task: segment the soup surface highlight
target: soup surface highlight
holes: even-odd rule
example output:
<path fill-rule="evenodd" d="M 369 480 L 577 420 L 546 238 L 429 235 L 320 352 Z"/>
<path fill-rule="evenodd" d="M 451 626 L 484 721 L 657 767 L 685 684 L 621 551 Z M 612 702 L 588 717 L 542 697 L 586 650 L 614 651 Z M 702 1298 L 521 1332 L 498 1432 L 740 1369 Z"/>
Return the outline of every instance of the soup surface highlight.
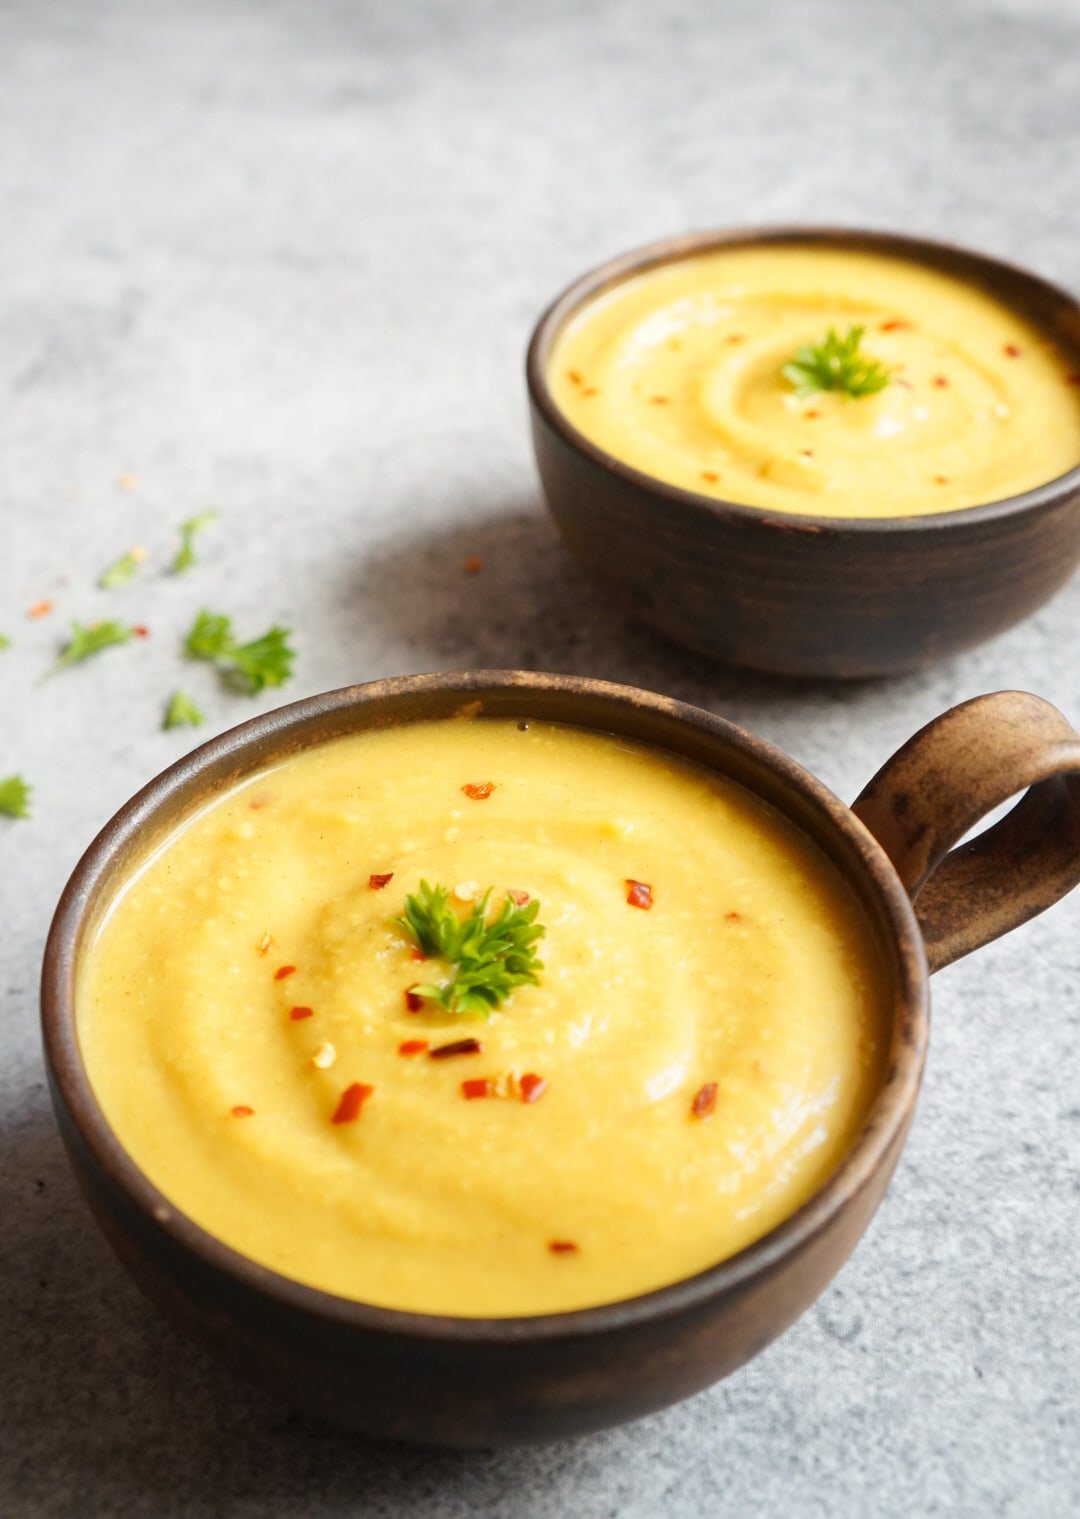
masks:
<path fill-rule="evenodd" d="M 81 960 L 76 999 L 79 1038 L 94 1091 L 120 1142 L 174 1205 L 233 1248 L 293 1279 L 374 1305 L 470 1317 L 538 1314 L 614 1301 L 687 1277 L 740 1250 L 797 1209 L 830 1177 L 853 1144 L 883 1078 L 892 997 L 869 924 L 837 870 L 787 822 L 739 786 L 655 749 L 570 727 L 479 718 L 420 723 L 331 740 L 254 777 L 181 824 L 125 884 Z M 422 951 L 399 919 L 422 881 L 446 886 L 452 917 L 538 908 L 537 983 L 516 985 L 487 1018 L 451 1012 L 416 987 L 445 987 L 454 966 Z"/>
<path fill-rule="evenodd" d="M 916 263 L 886 256 L 806 245 L 727 249 L 666 263 L 620 283 L 580 308 L 556 338 L 548 375 L 555 400 L 572 424 L 593 444 L 646 474 L 697 493 L 783 512 L 851 518 L 925 515 L 1007 499 L 1065 474 L 1080 463 L 1080 359 L 1059 350 L 1045 333 L 979 287 Z M 790 370 L 803 348 L 826 345 L 830 329 L 841 342 L 859 328 L 857 353 L 888 378 L 881 388 L 864 394 L 816 388 L 805 370 Z"/>

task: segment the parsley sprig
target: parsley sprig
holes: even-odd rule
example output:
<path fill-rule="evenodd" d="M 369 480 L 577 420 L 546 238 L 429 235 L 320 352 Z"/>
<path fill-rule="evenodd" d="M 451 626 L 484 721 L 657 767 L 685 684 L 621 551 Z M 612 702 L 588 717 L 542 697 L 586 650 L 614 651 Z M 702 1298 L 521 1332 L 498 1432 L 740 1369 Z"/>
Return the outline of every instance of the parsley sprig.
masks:
<path fill-rule="evenodd" d="M 881 391 L 889 383 L 892 371 L 884 364 L 861 351 L 859 346 L 865 330 L 863 326 L 855 325 L 842 337 L 831 327 L 821 344 L 800 346 L 792 360 L 782 367 L 781 373 L 796 389 L 801 397 L 820 391 L 837 391 L 855 399 Z"/>
<path fill-rule="evenodd" d="M 110 647 L 127 643 L 132 637 L 133 628 L 113 620 L 101 621 L 85 625 L 73 619 L 69 639 L 48 674 L 55 674 Z"/>
<path fill-rule="evenodd" d="M 184 692 L 178 690 L 173 692 L 166 709 L 162 726 L 166 731 L 183 726 L 199 727 L 204 721 L 204 715 L 191 698 Z"/>
<path fill-rule="evenodd" d="M 24 819 L 30 816 L 29 805 L 30 787 L 19 774 L 14 774 L 0 780 L 0 814 L 13 818 Z"/>
<path fill-rule="evenodd" d="M 252 694 L 284 684 L 291 674 L 295 652 L 289 645 L 290 629 L 273 626 L 263 636 L 244 644 L 238 643 L 233 633 L 231 618 L 204 610 L 197 616 L 184 644 L 187 657 L 214 662 L 227 684 Z"/>
<path fill-rule="evenodd" d="M 211 509 L 195 515 L 181 522 L 179 529 L 181 537 L 181 542 L 170 568 L 174 575 L 181 574 L 195 564 L 194 540 L 196 535 L 217 518 L 219 514 L 216 509 Z"/>
<path fill-rule="evenodd" d="M 517 905 L 509 895 L 493 918 L 487 918 L 490 887 L 463 918 L 450 907 L 448 888 L 421 881 L 418 894 L 407 894 L 404 915 L 394 920 L 411 936 L 426 956 L 438 956 L 453 965 L 453 973 L 446 983 L 417 985 L 411 989 L 418 995 L 436 1002 L 450 1013 L 488 1017 L 517 986 L 538 983 L 537 971 L 544 968 L 533 947 L 547 930 L 537 921 L 539 902 Z"/>

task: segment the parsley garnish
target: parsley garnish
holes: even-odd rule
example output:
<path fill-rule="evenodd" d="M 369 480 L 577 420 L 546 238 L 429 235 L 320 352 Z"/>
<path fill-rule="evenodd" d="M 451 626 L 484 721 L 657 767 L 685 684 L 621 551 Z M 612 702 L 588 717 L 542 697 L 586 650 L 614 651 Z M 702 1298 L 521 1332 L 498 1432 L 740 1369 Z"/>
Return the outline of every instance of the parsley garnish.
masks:
<path fill-rule="evenodd" d="M 171 571 L 174 575 L 182 573 L 196 563 L 193 544 L 196 534 L 218 517 L 217 509 L 211 509 L 184 520 L 180 525 L 181 544 L 172 562 Z"/>
<path fill-rule="evenodd" d="M 30 816 L 28 803 L 31 789 L 17 773 L 0 780 L 0 813 L 9 817 L 24 819 Z"/>
<path fill-rule="evenodd" d="M 177 691 L 172 694 L 164 715 L 163 728 L 167 730 L 183 726 L 199 727 L 204 720 L 203 713 L 185 693 Z"/>
<path fill-rule="evenodd" d="M 11 639 L 6 635 L 0 633 L 0 650 L 8 649 L 11 645 Z"/>
<path fill-rule="evenodd" d="M 839 391 L 854 399 L 878 392 L 890 382 L 891 369 L 858 350 L 865 328 L 857 325 L 851 327 L 843 338 L 831 327 L 823 342 L 816 345 L 804 345 L 797 350 L 794 359 L 782 367 L 781 373 L 796 389 L 800 396 L 806 396 L 818 391 Z"/>
<path fill-rule="evenodd" d="M 509 895 L 496 915 L 487 922 L 487 906 L 491 893 L 490 887 L 463 919 L 449 906 L 449 889 L 421 881 L 419 893 L 406 895 L 404 916 L 394 920 L 413 938 L 425 955 L 438 956 L 453 965 L 453 974 L 446 983 L 418 985 L 410 989 L 418 995 L 434 1001 L 451 1013 L 479 1015 L 486 1018 L 519 985 L 536 984 L 542 963 L 536 956 L 534 945 L 547 931 L 536 921 L 540 903 L 533 901 L 519 907 Z"/>
<path fill-rule="evenodd" d="M 100 575 L 98 583 L 102 589 L 115 589 L 129 582 L 136 574 L 140 565 L 146 556 L 144 548 L 136 547 L 119 558 Z"/>
<path fill-rule="evenodd" d="M 133 634 L 131 628 L 115 621 L 101 621 L 85 626 L 77 621 L 72 621 L 70 637 L 60 656 L 48 673 L 54 674 L 111 646 L 127 643 Z"/>
<path fill-rule="evenodd" d="M 227 683 L 254 695 L 266 687 L 280 686 L 290 677 L 295 652 L 287 643 L 292 630 L 274 626 L 259 638 L 245 644 L 238 644 L 233 634 L 231 618 L 203 610 L 198 614 L 183 646 L 189 657 L 214 663 Z"/>

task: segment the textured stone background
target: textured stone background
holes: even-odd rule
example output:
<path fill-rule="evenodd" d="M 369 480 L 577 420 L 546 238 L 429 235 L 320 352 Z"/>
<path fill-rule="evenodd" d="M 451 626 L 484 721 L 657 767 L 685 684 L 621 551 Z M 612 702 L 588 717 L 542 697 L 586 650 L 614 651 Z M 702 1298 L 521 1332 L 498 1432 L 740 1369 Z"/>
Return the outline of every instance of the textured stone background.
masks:
<path fill-rule="evenodd" d="M 0 659 L 0 775 L 21 767 L 37 786 L 34 821 L 0 826 L 0 1515 L 8 1516 L 498 1516 L 651 1519 L 655 1516 L 1070 1516 L 1080 1509 L 1078 1237 L 1080 897 L 939 978 L 933 1046 L 919 1116 L 886 1206 L 837 1285 L 789 1335 L 726 1384 L 638 1426 L 536 1452 L 464 1455 L 381 1447 L 310 1424 L 242 1387 L 173 1335 L 139 1297 L 100 1240 L 73 1188 L 50 1119 L 38 1048 L 34 984 L 51 906 L 78 854 L 110 811 L 189 742 L 158 730 L 162 700 L 178 680 L 177 639 L 199 605 L 227 608 L 253 633 L 274 617 L 295 625 L 301 652 L 291 696 L 381 674 L 466 665 L 527 665 L 627 679 L 707 705 L 782 744 L 848 798 L 907 733 L 952 701 L 1008 684 L 1038 690 L 1080 718 L 1080 583 L 998 643 L 916 678 L 854 689 L 771 683 L 712 668 L 629 626 L 593 596 L 562 552 L 539 503 L 526 432 L 521 356 L 532 317 L 565 280 L 604 255 L 685 226 L 802 218 L 890 226 L 956 237 L 1080 287 L 1080 7 L 1075 0 L 721 3 L 378 4 L 375 0 L 28 1 L 0 6 L 0 627 L 17 641 Z M 96 571 L 134 542 L 163 562 L 179 518 L 213 503 L 224 514 L 197 573 L 173 582 L 154 572 L 111 598 L 93 587 Z M 151 624 L 151 640 L 37 686 L 67 618 L 116 615 Z M 219 729 L 255 710 L 194 671 L 183 675 Z M 25 608 L 44 595 L 59 604 L 52 620 L 27 622 Z M 483 555 L 484 576 L 465 582 L 461 562 Z"/>

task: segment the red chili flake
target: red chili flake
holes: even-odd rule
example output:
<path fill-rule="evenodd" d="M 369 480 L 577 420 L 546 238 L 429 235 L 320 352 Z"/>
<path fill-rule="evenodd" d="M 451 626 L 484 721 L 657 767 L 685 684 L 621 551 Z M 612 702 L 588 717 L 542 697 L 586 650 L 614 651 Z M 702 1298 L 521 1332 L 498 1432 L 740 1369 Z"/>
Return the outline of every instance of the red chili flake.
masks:
<path fill-rule="evenodd" d="M 435 1047 L 429 1050 L 429 1058 L 436 1059 L 442 1059 L 462 1055 L 470 1055 L 482 1053 L 482 1043 L 477 1038 L 466 1038 Z"/>
<path fill-rule="evenodd" d="M 525 891 L 513 889 L 509 889 L 507 894 L 515 905 L 520 906 L 526 905 L 530 900 L 530 894 Z"/>
<path fill-rule="evenodd" d="M 359 1115 L 364 1104 L 374 1091 L 374 1087 L 357 1082 L 354 1082 L 345 1089 L 332 1118 L 334 1125 L 355 1121 Z"/>
<path fill-rule="evenodd" d="M 428 1047 L 428 1041 L 421 1039 L 412 1039 L 401 1042 L 398 1047 L 398 1053 L 402 1056 L 411 1056 L 423 1053 Z"/>
<path fill-rule="evenodd" d="M 819 418 L 821 414 L 819 410 L 815 409 L 812 409 L 805 412 L 804 415 L 805 419 L 815 419 Z"/>
<path fill-rule="evenodd" d="M 271 804 L 273 800 L 272 796 L 258 796 L 251 799 L 248 806 L 253 810 L 259 810 Z"/>
<path fill-rule="evenodd" d="M 936 475 L 934 478 L 934 483 L 941 485 L 948 483 L 948 477 L 941 475 Z"/>
<path fill-rule="evenodd" d="M 1021 349 L 1015 343 L 1006 343 L 1003 348 L 1004 353 L 1011 358 L 1018 358 L 1021 354 Z"/>
<path fill-rule="evenodd" d="M 120 489 L 128 490 L 132 490 L 136 488 L 138 484 L 138 477 L 134 473 L 126 472 L 119 475 L 117 480 L 117 484 Z"/>
<path fill-rule="evenodd" d="M 718 473 L 711 471 L 701 471 L 701 478 L 710 483 L 717 483 L 720 477 Z"/>
<path fill-rule="evenodd" d="M 297 968 L 295 965 L 283 965 L 277 969 L 274 975 L 274 980 L 277 981 L 283 980 L 294 974 Z"/>
<path fill-rule="evenodd" d="M 423 998 L 412 987 L 405 989 L 403 994 L 406 1008 L 409 1013 L 418 1013 L 423 1007 Z"/>
<path fill-rule="evenodd" d="M 27 617 L 31 619 L 38 619 L 50 614 L 54 609 L 54 602 L 50 599 L 41 599 L 30 607 L 27 612 Z"/>
<path fill-rule="evenodd" d="M 231 1111 L 231 1115 L 238 1118 L 248 1117 L 254 1115 L 254 1109 L 247 1105 L 238 1104 L 232 1107 Z"/>
<path fill-rule="evenodd" d="M 490 797 L 495 787 L 493 782 L 488 781 L 479 783 L 466 783 L 461 788 L 465 795 L 474 800 L 483 800 Z"/>
<path fill-rule="evenodd" d="M 467 1100 L 473 1100 L 490 1096 L 491 1083 L 488 1078 L 478 1078 L 462 1081 L 461 1086 L 462 1096 Z"/>
<path fill-rule="evenodd" d="M 369 876 L 369 887 L 373 890 L 382 890 L 393 878 L 394 872 L 387 873 L 374 873 Z"/>
<path fill-rule="evenodd" d="M 946 388 L 949 383 L 948 378 L 942 375 L 934 376 L 932 383 L 936 388 Z"/>
<path fill-rule="evenodd" d="M 309 1006 L 298 1006 L 291 1007 L 289 1016 L 291 1021 L 300 1021 L 309 1018 L 313 1016 L 313 1008 Z"/>
<path fill-rule="evenodd" d="M 150 630 L 145 624 L 137 624 L 131 626 L 131 631 L 133 635 L 139 638 L 144 639 L 150 636 Z"/>
<path fill-rule="evenodd" d="M 742 914 L 736 910 L 730 910 L 725 915 L 726 920 L 734 922 L 742 921 Z"/>
<path fill-rule="evenodd" d="M 725 339 L 725 342 L 730 345 L 742 343 L 745 339 L 745 335 L 736 333 L 728 335 Z"/>
<path fill-rule="evenodd" d="M 416 962 L 424 962 L 427 958 L 423 950 L 414 945 L 410 952 L 410 958 Z"/>
<path fill-rule="evenodd" d="M 464 562 L 463 568 L 466 574 L 475 575 L 481 572 L 484 568 L 485 563 L 482 557 L 476 556 L 470 556 Z"/>
<path fill-rule="evenodd" d="M 881 323 L 879 327 L 880 331 L 885 332 L 910 329 L 912 325 L 909 321 L 898 319 L 890 319 Z"/>
<path fill-rule="evenodd" d="M 547 1079 L 533 1073 L 526 1073 L 520 1079 L 519 1084 L 521 1095 L 521 1099 L 525 1104 L 530 1104 L 540 1099 L 548 1087 Z"/>
<path fill-rule="evenodd" d="M 659 406 L 670 404 L 670 397 L 661 395 L 657 395 L 649 398 L 651 404 Z"/>
<path fill-rule="evenodd" d="M 598 388 L 593 386 L 589 386 L 582 389 L 580 393 L 583 397 L 593 397 L 599 393 Z"/>
<path fill-rule="evenodd" d="M 582 376 L 575 370 L 572 369 L 567 371 L 567 377 L 573 385 L 582 385 Z"/>
<path fill-rule="evenodd" d="M 636 908 L 647 910 L 652 907 L 652 889 L 651 885 L 628 878 L 625 883 L 627 888 L 627 903 Z"/>
<path fill-rule="evenodd" d="M 567 1240 L 553 1240 L 548 1243 L 548 1250 L 554 1254 L 563 1254 L 576 1253 L 579 1247 L 575 1242 Z"/>
<path fill-rule="evenodd" d="M 716 1108 L 718 1088 L 715 1082 L 705 1083 L 699 1090 L 694 1097 L 691 1107 L 692 1116 L 696 1119 L 704 1119 L 712 1116 Z"/>
<path fill-rule="evenodd" d="M 813 450 L 808 448 L 800 450 L 800 453 L 804 456 L 808 458 L 813 458 Z"/>

